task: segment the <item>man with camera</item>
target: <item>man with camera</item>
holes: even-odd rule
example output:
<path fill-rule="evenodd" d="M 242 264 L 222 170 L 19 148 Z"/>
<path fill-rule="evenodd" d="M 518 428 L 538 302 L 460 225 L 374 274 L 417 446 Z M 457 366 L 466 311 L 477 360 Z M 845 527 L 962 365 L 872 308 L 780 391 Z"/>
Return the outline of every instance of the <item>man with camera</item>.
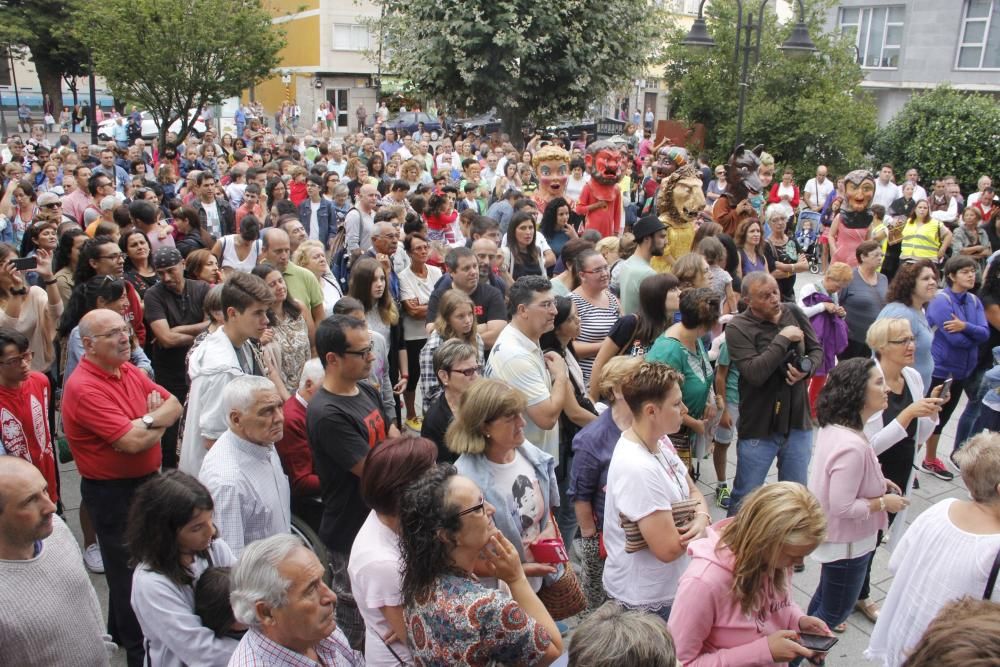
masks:
<path fill-rule="evenodd" d="M 772 464 L 777 456 L 779 481 L 791 481 L 806 484 L 812 446 L 812 431 L 807 392 L 807 380 L 822 360 L 822 348 L 805 314 L 794 304 L 782 302 L 777 282 L 766 272 L 752 272 L 743 277 L 742 297 L 749 308 L 729 321 L 725 334 L 731 360 L 739 371 L 740 414 L 738 424 L 737 469 L 728 514 L 734 516 L 743 498 L 764 482 Z"/>

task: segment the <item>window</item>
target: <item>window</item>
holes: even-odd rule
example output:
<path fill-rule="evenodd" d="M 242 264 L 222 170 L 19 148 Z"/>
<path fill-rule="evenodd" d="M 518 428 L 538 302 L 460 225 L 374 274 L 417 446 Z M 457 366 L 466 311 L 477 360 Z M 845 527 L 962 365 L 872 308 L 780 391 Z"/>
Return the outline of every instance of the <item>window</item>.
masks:
<path fill-rule="evenodd" d="M 338 50 L 359 51 L 364 50 L 369 48 L 369 35 L 367 27 L 363 25 L 351 24 L 334 24 L 333 29 L 333 49 Z"/>
<path fill-rule="evenodd" d="M 898 67 L 905 9 L 903 6 L 882 6 L 884 7 L 840 8 L 840 30 L 845 36 L 852 37 L 858 52 L 858 62 L 863 68 L 876 69 L 894 69 Z"/>
<path fill-rule="evenodd" d="M 1000 69 L 1000 0 L 968 0 L 965 4 L 962 29 L 956 64 L 957 69 Z"/>

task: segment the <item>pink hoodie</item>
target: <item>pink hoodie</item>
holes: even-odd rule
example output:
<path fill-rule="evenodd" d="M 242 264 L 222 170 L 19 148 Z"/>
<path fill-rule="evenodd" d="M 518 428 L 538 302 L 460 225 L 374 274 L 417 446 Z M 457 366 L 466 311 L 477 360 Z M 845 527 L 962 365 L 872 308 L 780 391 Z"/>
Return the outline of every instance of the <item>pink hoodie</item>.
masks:
<path fill-rule="evenodd" d="M 766 638 L 778 630 L 798 630 L 798 621 L 805 614 L 788 594 L 779 597 L 773 596 L 766 609 L 756 618 L 751 618 L 742 613 L 731 592 L 734 556 L 725 546 L 716 551 L 722 528 L 733 520 L 727 519 L 707 528 L 707 538 L 693 541 L 687 550 L 692 559 L 681 578 L 668 624 L 675 643 L 678 660 L 686 667 L 748 667 L 781 664 L 773 661 Z"/>

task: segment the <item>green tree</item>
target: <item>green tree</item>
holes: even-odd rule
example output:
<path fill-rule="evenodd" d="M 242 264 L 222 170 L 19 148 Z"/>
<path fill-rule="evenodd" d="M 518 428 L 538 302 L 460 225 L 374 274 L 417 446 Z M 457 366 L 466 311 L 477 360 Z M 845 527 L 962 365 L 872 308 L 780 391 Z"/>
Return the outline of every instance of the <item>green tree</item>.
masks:
<path fill-rule="evenodd" d="M 806 0 L 806 25 L 819 52 L 803 58 L 788 57 L 779 49 L 794 25 L 778 25 L 775 12 L 765 12 L 758 60 L 755 65 L 752 55 L 742 140 L 749 146 L 763 144 L 781 166 L 790 166 L 804 179 L 820 164 L 827 164 L 832 173 L 844 173 L 863 164 L 866 149 L 876 128 L 876 109 L 870 97 L 859 87 L 864 75 L 855 61 L 855 50 L 837 35 L 823 33 L 824 16 L 831 0 Z M 734 62 L 737 15 L 736 3 L 718 2 L 706 7 L 705 14 L 716 48 L 701 50 L 680 44 L 687 32 L 680 25 L 668 33 L 665 54 L 673 115 L 688 122 L 706 125 L 706 150 L 714 162 L 726 160 L 734 144 L 738 102 L 739 65 Z M 756 14 L 759 2 L 746 3 Z"/>
<path fill-rule="evenodd" d="M 997 155 L 997 147 L 1000 142 L 1000 107 L 994 97 L 957 91 L 947 86 L 942 86 L 930 91 L 914 95 L 893 120 L 877 133 L 872 151 L 877 163 L 891 162 L 899 173 L 911 167 L 917 167 L 923 175 L 935 178 L 947 175 L 956 175 L 964 190 L 975 190 L 978 177 L 983 174 L 995 175 L 1000 173 L 1000 159 Z"/>
<path fill-rule="evenodd" d="M 596 0 L 554 0 L 542 4 L 528 0 L 384 0 L 384 18 L 372 31 L 383 36 L 383 67 L 409 80 L 422 94 L 443 102 L 447 107 L 477 114 L 495 107 L 503 120 L 505 131 L 519 141 L 523 122 L 529 118 L 539 123 L 584 114 L 590 106 L 621 86 L 622 82 L 641 75 L 658 47 L 665 22 L 658 3 L 648 0 L 633 2 L 600 2 Z"/>
<path fill-rule="evenodd" d="M 270 13 L 261 8 L 259 0 L 101 0 L 81 3 L 74 17 L 77 35 L 92 55 L 96 72 L 104 77 L 114 94 L 149 110 L 159 128 L 159 144 L 164 146 L 167 129 L 180 119 L 177 141 L 183 141 L 196 119 L 188 111 L 219 103 L 265 78 L 279 64 L 278 52 L 284 45 L 284 33 L 272 26 Z"/>
<path fill-rule="evenodd" d="M 35 66 L 42 92 L 53 101 L 57 118 L 62 104 L 62 80 L 66 81 L 74 95 L 74 103 L 77 98 L 75 78 L 85 76 L 89 73 L 88 62 L 84 49 L 80 42 L 67 32 L 67 27 L 71 22 L 71 12 L 79 0 L 0 0 L 0 45 L 28 49 Z"/>

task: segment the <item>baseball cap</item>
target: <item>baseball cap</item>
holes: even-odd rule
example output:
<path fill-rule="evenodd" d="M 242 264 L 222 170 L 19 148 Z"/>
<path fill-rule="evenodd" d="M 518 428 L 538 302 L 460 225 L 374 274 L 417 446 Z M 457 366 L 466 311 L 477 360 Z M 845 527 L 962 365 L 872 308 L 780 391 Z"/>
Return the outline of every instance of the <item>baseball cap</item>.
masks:
<path fill-rule="evenodd" d="M 661 222 L 657 216 L 652 215 L 648 215 L 641 218 L 633 225 L 632 232 L 634 237 L 637 242 L 661 230 L 667 229 L 663 222 Z"/>
<path fill-rule="evenodd" d="M 160 270 L 172 267 L 184 260 L 181 254 L 175 247 L 161 247 L 155 251 L 152 257 L 152 266 L 154 270 Z"/>

